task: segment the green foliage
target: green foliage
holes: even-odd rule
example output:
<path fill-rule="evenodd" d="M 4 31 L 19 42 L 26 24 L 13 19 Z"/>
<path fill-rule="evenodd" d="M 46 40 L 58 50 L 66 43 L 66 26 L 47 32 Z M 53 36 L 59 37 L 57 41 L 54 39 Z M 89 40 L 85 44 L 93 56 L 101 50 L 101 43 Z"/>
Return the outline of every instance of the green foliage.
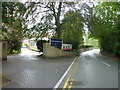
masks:
<path fill-rule="evenodd" d="M 87 34 L 84 35 L 85 38 L 84 45 L 91 45 L 95 48 L 98 48 L 98 40 L 93 37 L 92 38 L 90 34 L 85 35 Z"/>
<path fill-rule="evenodd" d="M 23 32 L 24 26 L 23 22 L 24 24 L 24 19 L 23 17 L 26 11 L 26 8 L 23 3 L 15 2 L 2 2 L 2 19 L 3 23 L 2 30 L 2 39 L 8 40 L 8 53 L 16 53 L 20 51 L 21 47 L 21 45 L 23 37 Z"/>
<path fill-rule="evenodd" d="M 115 34 L 110 34 L 114 36 L 113 48 L 113 52 L 117 55 L 120 55 L 120 15 L 119 15 L 115 25 L 114 27 L 114 31 L 112 32 Z"/>
<path fill-rule="evenodd" d="M 22 17 L 26 11 L 26 9 L 24 5 L 24 4 L 17 2 L 2 2 L 2 19 L 3 23 L 7 24 L 8 25 L 13 28 L 16 27 L 18 21 L 18 24 L 19 22 L 20 24 L 23 18 Z"/>
<path fill-rule="evenodd" d="M 21 50 L 14 50 L 10 53 L 8 54 L 17 54 L 21 52 Z"/>
<path fill-rule="evenodd" d="M 18 38 L 8 41 L 8 54 L 12 54 L 19 53 L 21 50 L 22 42 L 18 40 L 16 39 Z"/>
<path fill-rule="evenodd" d="M 27 47 L 28 47 L 28 44 L 25 43 L 24 45 Z"/>
<path fill-rule="evenodd" d="M 25 2 L 24 4 L 19 2 L 3 2 L 2 5 L 2 16 L 4 25 L 3 30 L 3 37 L 1 38 L 8 40 L 10 45 L 15 46 L 10 43 L 14 43 L 16 40 L 17 39 L 20 43 L 23 38 L 23 37 L 32 38 L 32 37 L 36 38 L 43 37 L 47 36 L 50 30 L 52 30 L 57 34 L 55 35 L 59 38 L 61 37 L 61 33 L 60 29 L 62 24 L 61 23 L 61 16 L 63 16 L 65 12 L 65 8 L 67 7 L 69 9 L 74 6 L 75 3 L 73 2 Z M 13 47 L 8 51 L 12 52 L 13 48 Z M 71 40 L 74 41 L 75 43 L 79 43 L 77 41 Z M 28 26 L 30 26 L 31 25 L 30 29 Z M 7 26 L 8 28 L 5 27 Z M 72 32 L 74 32 L 73 30 Z M 75 33 L 77 33 L 76 31 Z M 75 36 L 74 37 L 75 39 Z"/>
<path fill-rule="evenodd" d="M 83 22 L 82 24 L 83 20 L 80 13 L 78 12 L 80 11 L 68 11 L 65 15 L 65 16 L 62 22 L 61 29 L 61 38 L 62 38 L 64 43 L 69 43 L 73 44 L 73 49 L 77 49 L 79 44 L 83 44 L 83 36 L 82 38 L 83 32 Z"/>
<path fill-rule="evenodd" d="M 91 45 L 79 45 L 78 47 L 79 49 L 84 48 L 89 48 L 94 46 Z"/>
<path fill-rule="evenodd" d="M 119 22 L 120 23 L 119 13 L 120 9 L 119 6 L 120 8 L 120 3 L 118 2 L 104 2 L 102 3 L 101 3 L 95 7 L 95 11 L 91 18 L 90 25 L 92 26 L 90 26 L 91 28 L 90 33 L 91 31 L 91 35 L 99 40 L 99 45 L 101 50 L 104 51 L 112 52 L 116 54 L 116 55 L 120 55 L 120 47 L 119 49 L 120 43 L 120 35 L 119 37 L 120 31 L 118 27 L 120 26 Z"/>
<path fill-rule="evenodd" d="M 60 32 L 61 28 L 60 30 L 61 26 L 61 19 L 62 21 L 61 17 L 65 14 L 66 10 L 65 11 L 66 6 L 68 10 L 69 9 L 72 8 L 70 7 L 74 8 L 75 3 L 73 2 L 26 2 L 27 11 L 25 15 L 26 19 L 26 23 L 29 24 L 33 25 L 28 29 L 27 29 L 23 32 L 26 33 L 26 37 L 30 37 L 28 38 L 34 37 L 38 38 L 39 37 L 44 37 L 48 35 L 48 32 L 52 30 L 57 38 L 60 38 L 61 36 L 61 30 Z"/>
<path fill-rule="evenodd" d="M 105 2 L 101 3 L 95 7 L 95 11 L 93 15 L 92 14 L 90 23 L 92 30 L 91 28 L 92 35 L 96 37 L 96 38 L 103 37 L 110 31 L 113 30 L 114 24 L 117 19 L 118 13 L 120 10 L 118 7 L 119 7 L 120 3 L 116 2 Z"/>

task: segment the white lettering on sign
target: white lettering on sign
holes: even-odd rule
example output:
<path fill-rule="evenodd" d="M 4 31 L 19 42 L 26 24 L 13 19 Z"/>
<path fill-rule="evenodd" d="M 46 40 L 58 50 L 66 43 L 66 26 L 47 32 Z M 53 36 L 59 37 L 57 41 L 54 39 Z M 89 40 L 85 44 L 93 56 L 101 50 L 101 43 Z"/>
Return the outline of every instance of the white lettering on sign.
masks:
<path fill-rule="evenodd" d="M 51 46 L 62 46 L 62 39 L 50 39 L 50 42 L 49 42 Z"/>
<path fill-rule="evenodd" d="M 64 50 L 72 50 L 72 44 L 62 44 L 62 45 L 61 49 Z"/>

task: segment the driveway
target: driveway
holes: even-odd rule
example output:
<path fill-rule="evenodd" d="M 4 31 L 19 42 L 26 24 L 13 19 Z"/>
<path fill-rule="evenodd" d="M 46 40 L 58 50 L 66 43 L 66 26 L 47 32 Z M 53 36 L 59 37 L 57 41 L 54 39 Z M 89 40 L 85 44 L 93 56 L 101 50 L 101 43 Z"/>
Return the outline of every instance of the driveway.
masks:
<path fill-rule="evenodd" d="M 49 59 L 45 59 L 41 57 L 38 57 L 39 53 L 34 51 L 32 51 L 26 48 L 22 48 L 22 52 L 21 53 L 16 55 L 12 55 L 8 56 L 8 60 L 3 62 L 2 66 L 3 65 L 2 69 L 3 71 L 3 75 L 5 75 L 11 80 L 15 82 L 14 84 L 10 84 L 10 85 L 3 87 L 6 88 L 38 88 L 53 88 L 64 73 L 67 69 L 74 59 L 75 58 L 63 58 Z"/>

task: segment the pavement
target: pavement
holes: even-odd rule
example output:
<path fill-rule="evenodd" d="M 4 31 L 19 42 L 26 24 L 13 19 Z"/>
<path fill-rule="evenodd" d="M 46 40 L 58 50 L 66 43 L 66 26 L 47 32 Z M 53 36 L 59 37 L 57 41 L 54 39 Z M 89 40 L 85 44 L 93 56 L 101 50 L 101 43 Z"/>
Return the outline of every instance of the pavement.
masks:
<path fill-rule="evenodd" d="M 30 49 L 23 48 L 22 51 L 22 53 L 17 55 L 8 56 L 8 61 L 4 61 L 3 64 L 3 74 L 13 81 L 14 82 L 3 88 L 53 88 L 56 84 L 61 78 L 65 72 L 71 64 L 75 58 L 63 58 L 49 59 L 45 59 L 41 57 L 38 57 L 39 53 L 34 51 L 28 50 Z M 76 57 L 76 60 L 70 69 L 62 82 L 59 87 L 60 88 L 64 88 L 63 90 L 66 88 L 80 88 L 84 90 L 90 89 L 93 90 L 100 90 L 94 88 L 106 88 L 104 89 L 99 89 L 102 90 L 117 90 L 116 87 L 117 89 L 119 85 L 118 81 L 120 78 L 118 78 L 120 72 L 117 71 L 119 71 L 118 62 L 108 57 L 104 56 L 99 53 L 99 49 L 96 49 L 88 51 L 82 53 L 79 57 Z"/>
<path fill-rule="evenodd" d="M 6 77 L 14 82 L 8 85 L 3 87 L 4 88 L 53 88 L 56 84 L 67 69 L 70 65 L 73 62 L 74 58 L 61 58 L 51 59 L 47 59 L 40 57 L 37 56 L 41 54 L 40 53 L 33 51 L 30 50 L 26 48 L 22 48 L 22 52 L 20 54 L 14 55 L 9 55 L 7 61 L 3 61 L 2 64 L 2 70 L 3 75 L 8 76 Z"/>
<path fill-rule="evenodd" d="M 111 59 L 111 58 L 104 56 L 99 53 L 99 49 L 95 49 L 93 50 L 87 51 L 81 54 L 81 55 L 74 64 L 68 74 L 64 80 L 64 81 L 60 86 L 60 88 L 81 88 L 81 90 L 85 88 L 89 88 L 88 89 L 84 89 L 86 90 L 90 89 L 91 90 L 90 88 L 106 88 L 106 90 L 118 90 L 117 87 L 118 89 L 118 75 L 120 75 L 118 72 L 118 62 L 114 60 Z M 98 90 L 100 89 L 96 89 L 94 90 Z M 116 89 L 114 89 L 115 87 Z"/>

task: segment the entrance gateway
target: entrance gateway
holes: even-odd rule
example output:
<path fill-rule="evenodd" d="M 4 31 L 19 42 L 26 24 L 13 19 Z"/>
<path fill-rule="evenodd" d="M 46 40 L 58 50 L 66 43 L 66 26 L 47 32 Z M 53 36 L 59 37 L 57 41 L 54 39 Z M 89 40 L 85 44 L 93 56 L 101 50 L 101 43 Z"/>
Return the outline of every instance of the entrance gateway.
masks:
<path fill-rule="evenodd" d="M 61 39 L 50 39 L 50 43 L 49 41 L 50 46 L 61 46 L 61 49 L 64 50 L 72 50 L 72 44 L 63 44 L 63 40 Z"/>

